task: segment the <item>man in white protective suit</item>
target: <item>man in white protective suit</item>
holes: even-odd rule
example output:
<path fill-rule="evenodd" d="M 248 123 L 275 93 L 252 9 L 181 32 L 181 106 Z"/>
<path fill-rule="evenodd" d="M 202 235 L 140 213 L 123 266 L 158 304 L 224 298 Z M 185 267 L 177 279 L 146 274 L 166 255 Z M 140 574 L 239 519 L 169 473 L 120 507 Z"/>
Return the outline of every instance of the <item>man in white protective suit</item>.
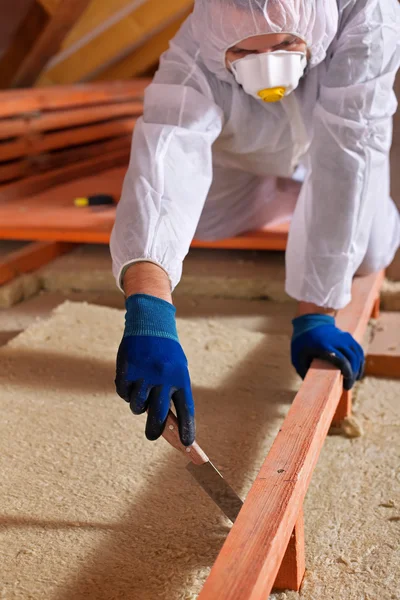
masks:
<path fill-rule="evenodd" d="M 162 57 L 160 67 L 145 95 L 144 114 L 135 127 L 131 157 L 111 241 L 114 274 L 126 297 L 126 329 L 118 352 L 116 381 L 117 393 L 129 403 L 134 415 L 148 411 L 146 435 L 151 441 L 162 435 L 171 401 L 175 404 L 182 443 L 189 446 L 195 439 L 194 407 L 187 361 L 178 339 L 171 293 L 180 280 L 184 259 L 194 236 L 207 241 L 230 237 L 292 215 L 286 259 L 286 292 L 300 303 L 293 323 L 292 362 L 300 376 L 304 378 L 314 357 L 327 360 L 342 370 L 345 389 L 350 389 L 363 374 L 364 352 L 350 334 L 340 331 L 335 324 L 335 312 L 350 302 L 353 275 L 374 272 L 389 265 L 400 243 L 400 217 L 390 196 L 389 160 L 392 132 L 392 118 L 397 106 L 392 86 L 400 61 L 400 6 L 396 0 L 196 0 L 194 9 Z M 306 175 L 299 196 L 290 200 L 277 189 L 277 177 L 292 178 L 301 165 Z"/>

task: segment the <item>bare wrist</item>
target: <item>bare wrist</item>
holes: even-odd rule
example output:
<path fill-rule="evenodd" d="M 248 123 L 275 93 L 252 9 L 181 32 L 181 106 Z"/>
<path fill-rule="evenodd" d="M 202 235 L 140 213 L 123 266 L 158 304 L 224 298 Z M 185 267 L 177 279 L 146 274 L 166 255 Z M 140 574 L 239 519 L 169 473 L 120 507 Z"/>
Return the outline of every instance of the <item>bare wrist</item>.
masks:
<path fill-rule="evenodd" d="M 335 309 L 325 307 L 321 307 L 315 304 L 306 302 L 298 302 L 297 316 L 302 316 L 308 314 L 322 314 L 331 316 L 335 317 L 338 311 Z"/>
<path fill-rule="evenodd" d="M 172 304 L 171 286 L 167 273 L 160 267 L 154 263 L 142 261 L 132 264 L 126 271 L 124 275 L 122 284 L 126 297 L 136 294 L 147 294 L 167 301 Z"/>

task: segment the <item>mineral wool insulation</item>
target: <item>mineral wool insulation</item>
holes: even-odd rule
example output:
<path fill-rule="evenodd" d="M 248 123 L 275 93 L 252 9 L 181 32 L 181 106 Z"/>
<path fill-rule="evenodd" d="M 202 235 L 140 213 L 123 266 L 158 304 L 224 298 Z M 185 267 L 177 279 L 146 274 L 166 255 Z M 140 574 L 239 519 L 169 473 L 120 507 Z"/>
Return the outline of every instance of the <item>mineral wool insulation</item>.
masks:
<path fill-rule="evenodd" d="M 113 384 L 115 355 L 122 332 L 123 311 L 79 303 L 64 303 L 48 321 L 39 321 L 0 350 L 0 428 L 1 450 L 0 456 L 2 512 L 0 524 L 0 597 L 9 600 L 117 600 L 195 600 L 230 528 L 230 523 L 190 478 L 181 456 L 163 440 L 152 444 L 143 438 L 144 418 L 133 417 L 124 401 L 115 396 Z M 301 595 L 290 592 L 274 596 L 278 599 L 333 600 L 393 600 L 399 598 L 400 581 L 399 532 L 400 504 L 398 467 L 400 408 L 400 382 L 368 380 L 360 386 L 357 396 L 358 416 L 365 430 L 364 437 L 353 440 L 333 436 L 327 440 L 306 501 L 307 574 Z M 288 336 L 262 333 L 187 314 L 179 323 L 179 332 L 190 362 L 198 419 L 198 440 L 238 493 L 245 497 L 289 407 L 299 383 L 289 364 Z"/>

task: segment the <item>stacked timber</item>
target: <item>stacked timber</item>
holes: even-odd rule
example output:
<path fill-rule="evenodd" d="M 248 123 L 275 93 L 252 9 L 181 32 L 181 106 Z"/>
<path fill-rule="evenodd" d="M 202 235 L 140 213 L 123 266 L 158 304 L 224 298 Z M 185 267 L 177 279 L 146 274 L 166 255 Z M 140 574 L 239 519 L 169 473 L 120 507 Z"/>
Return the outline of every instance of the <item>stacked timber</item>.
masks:
<path fill-rule="evenodd" d="M 99 171 L 128 163 L 132 133 L 137 118 L 142 114 L 144 89 L 150 83 L 146 78 L 128 81 L 5 91 L 0 93 L 0 199 L 9 199 L 31 194 L 63 182 Z"/>

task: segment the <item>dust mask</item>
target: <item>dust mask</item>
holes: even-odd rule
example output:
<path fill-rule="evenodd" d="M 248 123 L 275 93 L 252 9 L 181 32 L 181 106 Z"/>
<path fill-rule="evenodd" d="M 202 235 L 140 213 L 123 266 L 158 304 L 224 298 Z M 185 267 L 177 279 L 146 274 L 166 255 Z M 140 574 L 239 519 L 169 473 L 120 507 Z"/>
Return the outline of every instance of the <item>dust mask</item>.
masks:
<path fill-rule="evenodd" d="M 236 80 L 243 88 L 245 92 L 259 100 L 266 102 L 277 102 L 292 92 L 298 87 L 300 79 L 304 74 L 307 64 L 307 58 L 305 53 L 292 51 L 282 51 L 284 50 L 257 54 L 251 54 L 230 64 Z"/>

